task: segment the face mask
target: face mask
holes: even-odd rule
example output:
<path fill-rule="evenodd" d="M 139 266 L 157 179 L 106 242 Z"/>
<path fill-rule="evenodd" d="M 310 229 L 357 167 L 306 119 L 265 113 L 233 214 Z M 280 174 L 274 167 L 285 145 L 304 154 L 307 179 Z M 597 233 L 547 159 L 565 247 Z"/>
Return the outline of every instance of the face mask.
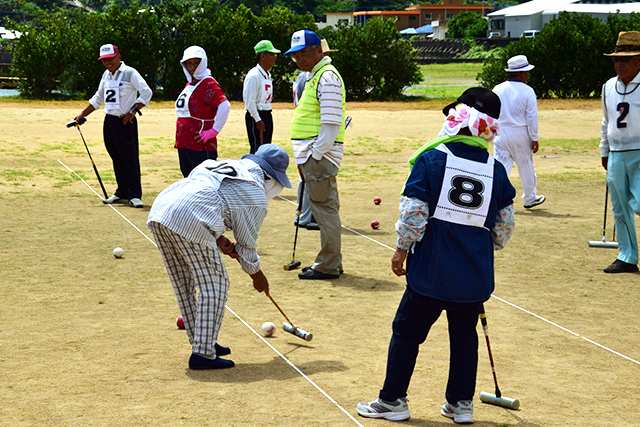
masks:
<path fill-rule="evenodd" d="M 265 186 L 266 198 L 269 200 L 280 194 L 284 187 L 275 179 L 268 177 L 265 182 Z"/>

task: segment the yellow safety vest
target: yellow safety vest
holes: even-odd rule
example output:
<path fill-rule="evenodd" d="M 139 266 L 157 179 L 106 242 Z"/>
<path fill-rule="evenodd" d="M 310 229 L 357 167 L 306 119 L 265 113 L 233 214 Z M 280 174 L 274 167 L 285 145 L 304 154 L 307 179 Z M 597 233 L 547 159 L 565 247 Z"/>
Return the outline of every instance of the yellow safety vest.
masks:
<path fill-rule="evenodd" d="M 307 140 L 318 136 L 321 127 L 320 118 L 321 120 L 320 105 L 317 96 L 318 83 L 321 76 L 325 71 L 333 71 L 339 78 L 344 89 L 344 83 L 337 69 L 330 63 L 316 71 L 313 78 L 307 81 L 306 85 L 298 104 L 294 112 L 290 127 L 290 131 L 291 139 L 300 140 Z M 345 128 L 345 92 L 343 89 L 342 100 L 342 117 L 340 129 L 335 142 L 344 142 Z"/>

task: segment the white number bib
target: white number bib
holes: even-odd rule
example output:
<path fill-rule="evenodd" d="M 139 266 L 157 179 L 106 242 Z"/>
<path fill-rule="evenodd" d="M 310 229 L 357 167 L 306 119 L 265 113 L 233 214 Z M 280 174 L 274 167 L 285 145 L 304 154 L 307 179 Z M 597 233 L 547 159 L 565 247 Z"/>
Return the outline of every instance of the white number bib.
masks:
<path fill-rule="evenodd" d="M 453 223 L 483 228 L 488 212 L 492 194 L 494 163 L 494 158 L 490 154 L 486 163 L 482 163 L 458 157 L 452 154 L 444 143 L 435 148 L 446 153 L 447 157 L 444 178 L 437 205 L 432 216 L 434 218 Z"/>
<path fill-rule="evenodd" d="M 205 79 L 203 79 L 195 85 L 187 85 L 183 90 L 179 96 L 176 101 L 175 106 L 176 113 L 179 118 L 191 118 L 202 121 L 202 124 L 200 130 L 201 131 L 203 130 L 205 121 L 214 121 L 212 120 L 208 120 L 192 117 L 189 108 L 189 100 L 193 93 L 196 89 Z"/>
<path fill-rule="evenodd" d="M 119 93 L 120 85 L 121 80 L 124 74 L 121 70 L 118 80 L 109 80 L 105 81 L 104 88 L 104 92 L 105 96 L 104 101 L 105 114 L 119 115 L 120 111 L 120 97 Z"/>

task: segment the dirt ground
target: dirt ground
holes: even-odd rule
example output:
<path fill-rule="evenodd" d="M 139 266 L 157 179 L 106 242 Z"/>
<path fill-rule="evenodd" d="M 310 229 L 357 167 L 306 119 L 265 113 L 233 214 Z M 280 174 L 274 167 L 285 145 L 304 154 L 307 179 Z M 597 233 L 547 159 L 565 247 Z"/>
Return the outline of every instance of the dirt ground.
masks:
<path fill-rule="evenodd" d="M 360 418 L 355 411 L 356 402 L 374 399 L 382 385 L 393 316 L 405 286 L 390 270 L 399 192 L 408 172 L 407 159 L 419 146 L 436 136 L 443 119 L 436 103 L 347 105 L 354 124 L 347 132 L 346 154 L 339 178 L 345 275 L 334 281 L 299 281 L 296 272 L 281 268 L 291 260 L 294 232 L 295 190 L 286 190 L 272 202 L 260 234 L 259 251 L 274 299 L 297 325 L 315 334 L 308 343 L 278 329 L 273 338 L 260 338 L 260 325 L 267 320 L 279 325 L 284 319 L 266 297 L 253 291 L 250 280 L 231 259 L 227 264 L 232 284 L 219 343 L 231 346 L 235 369 L 206 372 L 188 370 L 189 345 L 185 333 L 174 326 L 178 310 L 161 259 L 144 224 L 155 195 L 180 176 L 173 138 L 176 116 L 170 104 L 154 104 L 139 118 L 144 209 L 107 206 L 65 167 L 74 171 L 102 195 L 77 129 L 65 127 L 85 103 L 28 103 L 0 101 L 0 278 L 0 306 L 5 314 L 0 332 L 0 425 L 13 426 L 338 426 L 388 426 L 393 422 Z M 529 211 L 523 208 L 516 168 L 510 176 L 517 190 L 515 234 L 506 249 L 496 254 L 496 296 L 485 304 L 500 389 L 505 396 L 520 399 L 521 409 L 514 411 L 481 403 L 477 395 L 495 390 L 481 328 L 475 418 L 478 426 L 639 426 L 640 346 L 640 274 L 606 275 L 601 270 L 616 258 L 617 250 L 588 248 L 588 241 L 602 239 L 605 173 L 599 164 L 600 102 L 540 102 L 541 151 L 535 158 L 539 192 L 549 197 L 545 204 Z M 421 350 L 409 392 L 411 419 L 401 424 L 413 426 L 448 426 L 454 423 L 440 415 L 448 367 L 448 342 L 445 317 L 438 321 Z M 102 111 L 95 112 L 81 129 L 109 194 L 116 189 L 112 168 L 101 139 Z M 220 138 L 220 158 L 237 158 L 248 152 L 242 106 L 236 103 Z M 295 257 L 309 266 L 319 247 L 319 233 L 300 229 Z M 284 104 L 275 106 L 275 142 L 291 151 L 287 135 L 292 106 Z M 115 259 L 111 253 L 117 245 L 125 250 L 124 259 Z M 612 240 L 612 214 L 608 213 L 607 239 Z M 382 224 L 377 231 L 368 226 L 374 218 Z M 289 168 L 290 179 L 297 181 L 294 167 Z M 274 349 L 299 369 L 294 369 Z M 374 206 L 375 195 L 383 202 Z"/>

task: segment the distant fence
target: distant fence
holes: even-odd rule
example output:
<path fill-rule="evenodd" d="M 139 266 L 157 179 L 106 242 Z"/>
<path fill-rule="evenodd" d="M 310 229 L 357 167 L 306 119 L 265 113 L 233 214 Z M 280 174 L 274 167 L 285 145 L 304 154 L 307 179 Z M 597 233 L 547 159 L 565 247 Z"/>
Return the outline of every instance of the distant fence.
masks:
<path fill-rule="evenodd" d="M 460 39 L 431 39 L 422 37 L 418 40 L 411 40 L 412 47 L 417 50 L 418 54 L 416 62 L 420 64 L 445 63 L 468 62 L 483 62 L 483 59 L 458 59 L 459 56 L 467 52 L 470 48 L 469 44 Z M 512 41 L 518 39 L 510 38 L 479 38 L 474 41 L 479 45 L 483 45 L 487 50 L 494 46 L 505 47 Z"/>

